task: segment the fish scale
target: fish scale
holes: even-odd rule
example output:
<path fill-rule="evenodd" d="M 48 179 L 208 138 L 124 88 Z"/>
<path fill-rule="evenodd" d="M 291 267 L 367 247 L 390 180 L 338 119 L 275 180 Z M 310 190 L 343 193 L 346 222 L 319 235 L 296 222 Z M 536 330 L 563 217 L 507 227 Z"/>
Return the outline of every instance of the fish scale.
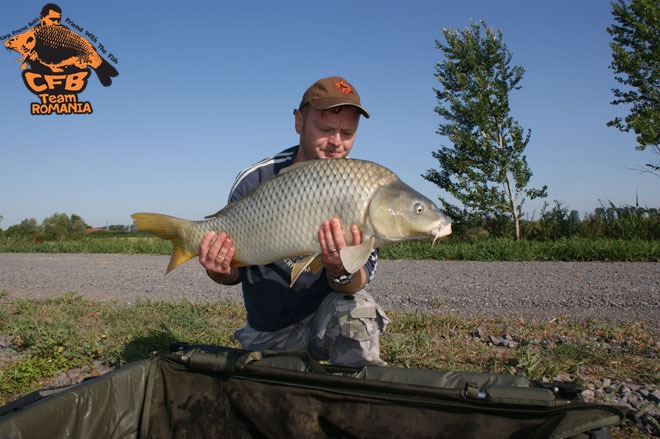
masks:
<path fill-rule="evenodd" d="M 272 262 L 273 254 L 284 257 L 291 255 L 305 256 L 313 249 L 318 247 L 317 232 L 322 222 L 333 217 L 341 218 L 344 224 L 363 224 L 366 213 L 368 194 L 397 177 L 392 173 L 376 174 L 370 166 L 364 166 L 362 162 L 353 160 L 333 160 L 327 162 L 315 161 L 299 170 L 293 169 L 261 185 L 261 190 L 226 207 L 210 220 L 191 224 L 191 242 L 199 242 L 209 230 L 228 231 L 236 247 L 235 259 L 257 265 Z M 264 248 L 262 242 L 269 242 L 268 248 Z M 344 227 L 349 242 L 348 228 Z M 291 233 L 295 230 L 304 233 Z"/>
<path fill-rule="evenodd" d="M 197 255 L 201 241 L 209 231 L 226 232 L 231 238 L 236 250 L 233 261 L 234 265 L 263 265 L 287 258 L 301 256 L 306 258 L 294 265 L 294 273 L 299 273 L 319 257 L 321 249 L 316 235 L 323 222 L 334 217 L 340 218 L 347 243 L 351 243 L 350 225 L 356 224 L 362 232 L 362 245 L 342 248 L 340 254 L 344 267 L 350 272 L 355 272 L 364 264 L 374 248 L 406 240 L 445 236 L 451 233 L 451 222 L 432 202 L 402 182 L 392 171 L 373 162 L 354 159 L 328 159 L 303 162 L 286 168 L 275 177 L 262 183 L 241 198 L 226 206 L 207 220 L 190 221 L 154 213 L 137 213 L 133 215 L 136 228 L 173 241 L 174 249 L 168 268 L 168 272 L 184 261 Z"/>

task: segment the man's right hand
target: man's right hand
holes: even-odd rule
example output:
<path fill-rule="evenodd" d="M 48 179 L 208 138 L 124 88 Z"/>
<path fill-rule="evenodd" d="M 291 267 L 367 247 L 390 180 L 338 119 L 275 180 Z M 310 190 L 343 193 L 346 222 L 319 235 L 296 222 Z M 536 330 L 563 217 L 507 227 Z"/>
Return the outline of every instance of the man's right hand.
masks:
<path fill-rule="evenodd" d="M 235 252 L 235 248 L 231 240 L 227 234 L 223 232 L 218 234 L 213 231 L 209 231 L 204 237 L 200 245 L 199 254 L 199 260 L 202 266 L 209 272 L 216 273 L 221 276 L 230 276 L 232 272 L 231 262 Z"/>

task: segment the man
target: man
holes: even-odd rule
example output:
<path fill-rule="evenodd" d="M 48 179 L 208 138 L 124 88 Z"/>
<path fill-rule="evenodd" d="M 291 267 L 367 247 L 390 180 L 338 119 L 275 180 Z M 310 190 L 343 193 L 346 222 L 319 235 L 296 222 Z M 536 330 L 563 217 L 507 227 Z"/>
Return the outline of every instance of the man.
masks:
<path fill-rule="evenodd" d="M 199 260 L 213 281 L 228 285 L 241 283 L 247 315 L 247 325 L 234 334 L 245 350 L 270 350 L 305 349 L 317 360 L 329 360 L 332 364 L 359 367 L 365 365 L 386 365 L 380 358 L 379 337 L 384 331 L 389 321 L 383 310 L 363 288 L 372 279 L 378 259 L 378 251 L 374 251 L 369 260 L 359 271 L 352 275 L 345 270 L 339 256 L 339 250 L 348 245 L 359 245 L 362 241 L 361 231 L 353 224 L 350 229 L 351 243 L 345 241 L 342 226 L 337 218 L 330 218 L 319 225 L 318 237 L 322 253 L 323 269 L 315 275 L 308 271 L 302 274 L 293 287 L 289 287 L 291 269 L 295 261 L 285 260 L 265 266 L 231 268 L 230 264 L 235 251 L 230 237 L 225 234 L 209 232 L 200 245 Z M 238 175 L 230 193 L 229 202 L 235 201 L 256 185 L 278 174 L 282 169 L 295 163 L 311 160 L 347 157 L 352 148 L 361 115 L 368 118 L 369 114 L 360 102 L 360 98 L 354 87 L 341 77 L 329 77 L 317 81 L 307 89 L 298 108 L 294 110 L 295 129 L 299 136 L 299 145 L 285 150 L 246 169 Z"/>
<path fill-rule="evenodd" d="M 53 3 L 45 4 L 40 13 L 40 25 L 46 26 L 55 25 L 61 25 L 61 17 L 62 11 L 60 7 Z"/>

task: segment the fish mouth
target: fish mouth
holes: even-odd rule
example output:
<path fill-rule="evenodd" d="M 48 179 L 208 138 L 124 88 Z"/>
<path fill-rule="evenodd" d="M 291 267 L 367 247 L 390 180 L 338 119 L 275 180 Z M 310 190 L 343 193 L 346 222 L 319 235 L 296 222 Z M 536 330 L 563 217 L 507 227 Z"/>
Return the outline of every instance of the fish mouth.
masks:
<path fill-rule="evenodd" d="M 436 228 L 432 230 L 431 231 L 431 235 L 435 237 L 434 238 L 432 245 L 433 246 L 438 239 L 448 235 L 452 233 L 451 227 L 451 223 L 449 223 Z"/>

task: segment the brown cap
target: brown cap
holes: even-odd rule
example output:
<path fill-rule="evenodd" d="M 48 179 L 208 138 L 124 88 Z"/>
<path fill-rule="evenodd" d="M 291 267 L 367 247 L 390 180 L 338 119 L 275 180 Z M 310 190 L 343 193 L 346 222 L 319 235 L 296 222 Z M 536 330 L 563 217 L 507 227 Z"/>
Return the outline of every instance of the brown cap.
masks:
<path fill-rule="evenodd" d="M 367 110 L 361 106 L 359 95 L 353 86 L 342 77 L 334 76 L 332 77 L 324 78 L 317 81 L 307 89 L 300 103 L 299 110 L 308 104 L 313 108 L 319 110 L 323 110 L 348 105 L 356 107 L 366 118 L 370 118 Z"/>

